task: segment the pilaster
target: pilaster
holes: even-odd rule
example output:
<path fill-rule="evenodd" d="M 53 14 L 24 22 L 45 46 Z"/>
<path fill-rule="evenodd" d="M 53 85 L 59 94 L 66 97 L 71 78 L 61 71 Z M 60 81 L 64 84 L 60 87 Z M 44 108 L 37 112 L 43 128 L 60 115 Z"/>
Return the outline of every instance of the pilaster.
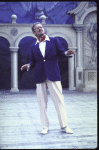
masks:
<path fill-rule="evenodd" d="M 81 85 L 79 84 L 83 84 L 83 61 L 82 46 L 82 31 L 84 27 L 84 25 L 83 24 L 77 25 L 78 24 L 73 24 L 73 25 L 76 30 L 77 37 L 76 35 L 77 39 L 77 49 L 76 56 L 77 60 L 76 58 L 76 65 L 77 63 L 76 68 L 76 88 L 77 88 Z"/>

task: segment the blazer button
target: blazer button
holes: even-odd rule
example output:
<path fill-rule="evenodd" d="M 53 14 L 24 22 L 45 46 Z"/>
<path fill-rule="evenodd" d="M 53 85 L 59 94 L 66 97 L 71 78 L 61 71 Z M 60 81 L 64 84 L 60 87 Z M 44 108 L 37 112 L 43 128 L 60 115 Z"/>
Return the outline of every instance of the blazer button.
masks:
<path fill-rule="evenodd" d="M 44 59 L 43 61 L 45 62 L 47 60 Z"/>

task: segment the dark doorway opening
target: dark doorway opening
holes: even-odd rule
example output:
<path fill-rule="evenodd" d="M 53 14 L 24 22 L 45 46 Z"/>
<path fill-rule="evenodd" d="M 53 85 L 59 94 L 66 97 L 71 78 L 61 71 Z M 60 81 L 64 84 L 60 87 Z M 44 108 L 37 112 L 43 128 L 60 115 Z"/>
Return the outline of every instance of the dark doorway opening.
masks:
<path fill-rule="evenodd" d="M 8 40 L 3 37 L 0 37 L 0 89 L 10 89 L 11 87 L 11 56 L 9 46 L 10 48 L 10 42 L 9 44 Z"/>
<path fill-rule="evenodd" d="M 68 74 L 68 57 L 64 56 L 60 56 L 58 60 L 60 70 L 61 78 L 62 87 L 64 88 L 68 88 L 69 87 Z M 65 39 L 61 37 L 57 37 L 59 40 L 61 44 L 64 48 L 65 49 L 67 49 L 68 48 L 68 44 L 66 40 Z"/>
<path fill-rule="evenodd" d="M 34 89 L 36 88 L 35 81 L 35 69 L 31 70 L 27 72 L 26 70 L 22 71 L 20 69 L 22 65 L 29 63 L 29 57 L 30 53 L 31 45 L 36 42 L 36 39 L 32 37 L 26 37 L 22 39 L 19 44 L 18 57 L 18 85 L 19 89 Z"/>

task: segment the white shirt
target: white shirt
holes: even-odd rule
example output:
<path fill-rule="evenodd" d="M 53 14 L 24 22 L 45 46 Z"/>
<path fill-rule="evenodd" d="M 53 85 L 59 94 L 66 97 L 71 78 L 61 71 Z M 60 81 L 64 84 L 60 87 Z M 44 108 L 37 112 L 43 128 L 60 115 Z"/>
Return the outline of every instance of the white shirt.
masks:
<path fill-rule="evenodd" d="M 45 40 L 41 42 L 37 39 L 36 44 L 39 43 L 39 48 L 43 57 L 45 57 L 45 52 L 46 44 L 46 40 L 49 41 L 50 41 L 49 36 L 48 38 L 47 34 Z"/>

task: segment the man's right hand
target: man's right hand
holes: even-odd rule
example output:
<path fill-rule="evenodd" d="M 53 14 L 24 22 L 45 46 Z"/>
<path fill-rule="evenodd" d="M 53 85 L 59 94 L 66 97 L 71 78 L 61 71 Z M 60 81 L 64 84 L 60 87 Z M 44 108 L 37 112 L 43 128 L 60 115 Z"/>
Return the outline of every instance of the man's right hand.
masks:
<path fill-rule="evenodd" d="M 30 68 L 30 64 L 26 64 L 21 67 L 21 71 L 23 71 L 23 69 L 29 69 Z"/>

